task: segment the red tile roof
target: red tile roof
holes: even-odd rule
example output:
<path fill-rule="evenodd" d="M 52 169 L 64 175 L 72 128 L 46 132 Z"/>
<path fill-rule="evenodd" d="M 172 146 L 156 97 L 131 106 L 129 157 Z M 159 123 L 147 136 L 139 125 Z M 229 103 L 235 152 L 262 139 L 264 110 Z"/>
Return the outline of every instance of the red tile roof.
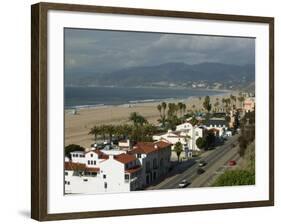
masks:
<path fill-rule="evenodd" d="M 122 154 L 116 155 L 115 154 L 114 159 L 124 164 L 126 164 L 136 160 L 136 157 L 133 155 L 131 155 L 123 153 Z"/>
<path fill-rule="evenodd" d="M 159 150 L 166 149 L 166 148 L 171 146 L 173 144 L 163 141 L 160 141 L 156 142 L 139 142 L 134 146 L 132 151 L 130 152 L 133 153 L 137 153 L 148 154 Z"/>
<path fill-rule="evenodd" d="M 125 170 L 126 173 L 131 173 L 129 174 L 134 173 L 140 170 L 141 168 L 141 166 L 138 166 L 128 169 Z"/>
<path fill-rule="evenodd" d="M 88 172 L 99 172 L 100 170 L 100 168 L 94 167 L 86 167 L 85 171 Z"/>
<path fill-rule="evenodd" d="M 109 156 L 97 149 L 92 151 L 95 152 L 97 155 L 98 153 L 98 158 L 101 159 L 108 159 L 109 157 Z"/>
<path fill-rule="evenodd" d="M 64 165 L 64 169 L 67 170 L 80 171 L 95 172 L 99 172 L 100 170 L 100 168 L 92 167 L 87 167 L 86 164 L 78 163 L 69 162 L 65 162 Z"/>
<path fill-rule="evenodd" d="M 109 156 L 97 149 L 93 150 L 90 150 L 84 153 L 86 154 L 92 152 L 96 153 L 97 154 L 99 159 L 108 159 L 109 157 Z"/>
<path fill-rule="evenodd" d="M 81 163 L 65 162 L 64 165 L 64 169 L 67 170 L 83 171 L 85 170 L 86 166 L 86 165 Z"/>

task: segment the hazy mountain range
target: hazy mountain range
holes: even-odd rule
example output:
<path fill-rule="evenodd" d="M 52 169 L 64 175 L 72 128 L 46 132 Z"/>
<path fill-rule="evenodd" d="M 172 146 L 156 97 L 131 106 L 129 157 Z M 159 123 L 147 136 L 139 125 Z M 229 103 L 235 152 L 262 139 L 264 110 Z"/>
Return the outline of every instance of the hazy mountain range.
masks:
<path fill-rule="evenodd" d="M 255 67 L 253 64 L 239 65 L 234 65 L 218 63 L 204 63 L 191 65 L 183 63 L 167 63 L 153 66 L 146 66 L 132 67 L 102 74 L 91 71 L 76 70 L 66 71 L 65 80 L 65 85 L 94 86 L 128 86 L 132 87 L 143 86 L 181 86 L 190 87 L 198 83 L 203 83 L 210 88 L 214 87 L 214 83 L 219 84 L 220 88 L 243 88 L 253 85 L 255 78 Z"/>

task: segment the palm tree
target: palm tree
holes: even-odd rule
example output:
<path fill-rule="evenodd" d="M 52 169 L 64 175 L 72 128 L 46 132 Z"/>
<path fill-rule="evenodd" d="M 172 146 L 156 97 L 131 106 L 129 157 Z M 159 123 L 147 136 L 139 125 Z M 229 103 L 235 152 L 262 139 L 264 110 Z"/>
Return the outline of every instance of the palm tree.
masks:
<path fill-rule="evenodd" d="M 212 104 L 210 102 L 210 97 L 208 96 L 206 96 L 204 102 L 203 101 L 203 106 L 208 112 L 209 113 L 210 113 L 212 106 Z"/>
<path fill-rule="evenodd" d="M 100 134 L 100 128 L 97 126 L 93 126 L 95 127 L 91 128 L 90 132 L 87 134 L 91 134 L 94 135 L 95 142 L 97 140 L 97 136 Z"/>
<path fill-rule="evenodd" d="M 178 162 L 179 162 L 181 153 L 183 152 L 183 147 L 181 143 L 182 142 L 177 142 L 174 147 L 174 150 L 178 158 Z"/>
<path fill-rule="evenodd" d="M 214 107 L 215 105 L 215 111 L 218 111 L 219 102 L 217 102 L 219 101 L 215 102 Z"/>
<path fill-rule="evenodd" d="M 241 108 L 243 108 L 244 100 L 245 100 L 244 95 L 243 97 L 241 93 L 241 96 L 238 97 L 238 100 L 240 103 Z"/>
<path fill-rule="evenodd" d="M 161 114 L 162 109 L 162 105 L 160 104 L 156 106 L 158 107 L 157 108 L 160 114 L 160 118 L 162 116 L 162 112 Z"/>
<path fill-rule="evenodd" d="M 106 130 L 107 132 L 106 127 L 105 125 L 102 125 L 98 128 L 100 128 L 100 134 L 102 137 L 105 142 L 106 136 Z"/>
<path fill-rule="evenodd" d="M 167 106 L 166 102 L 162 102 L 163 113 L 165 117 L 165 113 Z"/>
<path fill-rule="evenodd" d="M 180 117 L 184 116 L 183 115 L 183 105 L 185 105 L 181 102 L 178 102 L 178 103 L 177 107 L 180 113 Z"/>
<path fill-rule="evenodd" d="M 157 120 L 161 125 L 163 127 L 167 126 L 166 125 L 166 118 L 162 116 Z"/>
<path fill-rule="evenodd" d="M 146 119 L 142 116 L 136 112 L 132 112 L 129 117 L 129 120 L 133 122 L 134 126 L 140 125 L 142 126 L 144 124 L 148 123 Z"/>
<path fill-rule="evenodd" d="M 186 104 L 183 104 L 183 113 L 185 114 L 187 108 Z"/>
<path fill-rule="evenodd" d="M 138 113 L 136 112 L 132 112 L 129 117 L 129 120 L 133 122 L 134 125 L 137 125 L 138 117 Z"/>
<path fill-rule="evenodd" d="M 232 107 L 234 108 L 236 105 L 236 96 L 235 96 L 231 94 L 230 97 L 230 98 L 232 102 Z"/>
<path fill-rule="evenodd" d="M 112 141 L 112 137 L 116 132 L 115 126 L 111 125 L 106 125 L 105 128 L 107 134 L 108 134 L 110 144 Z"/>

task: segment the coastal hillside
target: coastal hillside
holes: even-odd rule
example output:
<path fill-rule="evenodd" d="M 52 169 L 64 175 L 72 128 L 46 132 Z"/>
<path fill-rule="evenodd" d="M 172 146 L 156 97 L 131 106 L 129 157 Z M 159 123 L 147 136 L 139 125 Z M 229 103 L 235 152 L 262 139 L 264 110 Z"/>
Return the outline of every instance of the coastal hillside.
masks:
<path fill-rule="evenodd" d="M 253 64 L 239 65 L 234 65 L 218 63 L 204 63 L 191 65 L 183 63 L 167 63 L 153 66 L 148 66 L 132 67 L 115 71 L 108 73 L 98 74 L 93 71 L 85 71 L 81 70 L 77 71 L 66 71 L 66 85 L 93 86 L 129 86 L 133 87 L 146 86 L 154 86 L 165 87 L 163 86 L 178 87 L 206 88 L 217 89 L 237 89 L 246 87 L 255 80 L 255 68 Z"/>

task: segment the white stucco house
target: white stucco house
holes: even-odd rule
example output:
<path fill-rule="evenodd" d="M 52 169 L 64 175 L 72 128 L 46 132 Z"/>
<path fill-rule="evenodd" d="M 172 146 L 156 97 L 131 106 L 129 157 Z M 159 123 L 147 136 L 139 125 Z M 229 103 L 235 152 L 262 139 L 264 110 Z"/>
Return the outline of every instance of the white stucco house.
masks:
<path fill-rule="evenodd" d="M 168 142 L 172 144 L 172 150 L 174 149 L 174 145 L 178 142 L 180 142 L 184 147 L 189 149 L 190 150 L 200 151 L 196 144 L 196 140 L 200 137 L 203 137 L 204 133 L 204 127 L 195 125 L 194 127 L 190 122 L 186 122 L 184 123 L 176 126 L 176 130 L 174 131 L 169 130 L 167 133 L 162 134 L 153 136 L 153 140 L 158 141 L 160 140 Z"/>
<path fill-rule="evenodd" d="M 135 154 L 138 159 L 139 160 L 142 167 L 141 175 L 140 175 L 142 186 L 143 187 L 144 187 L 150 184 L 165 175 L 169 170 L 170 166 L 171 148 L 172 144 L 164 141 L 158 141 L 156 142 L 140 142 L 136 144 L 133 148 L 130 153 Z"/>
<path fill-rule="evenodd" d="M 65 160 L 65 194 L 74 194 L 78 193 L 89 194 L 113 192 L 127 192 L 139 189 L 146 186 L 168 172 L 170 163 L 171 149 L 171 144 L 163 141 L 153 143 L 151 142 L 139 142 L 134 147 L 129 150 L 120 150 L 116 149 L 112 150 L 102 150 L 88 149 L 83 152 L 72 152 L 70 158 Z"/>

